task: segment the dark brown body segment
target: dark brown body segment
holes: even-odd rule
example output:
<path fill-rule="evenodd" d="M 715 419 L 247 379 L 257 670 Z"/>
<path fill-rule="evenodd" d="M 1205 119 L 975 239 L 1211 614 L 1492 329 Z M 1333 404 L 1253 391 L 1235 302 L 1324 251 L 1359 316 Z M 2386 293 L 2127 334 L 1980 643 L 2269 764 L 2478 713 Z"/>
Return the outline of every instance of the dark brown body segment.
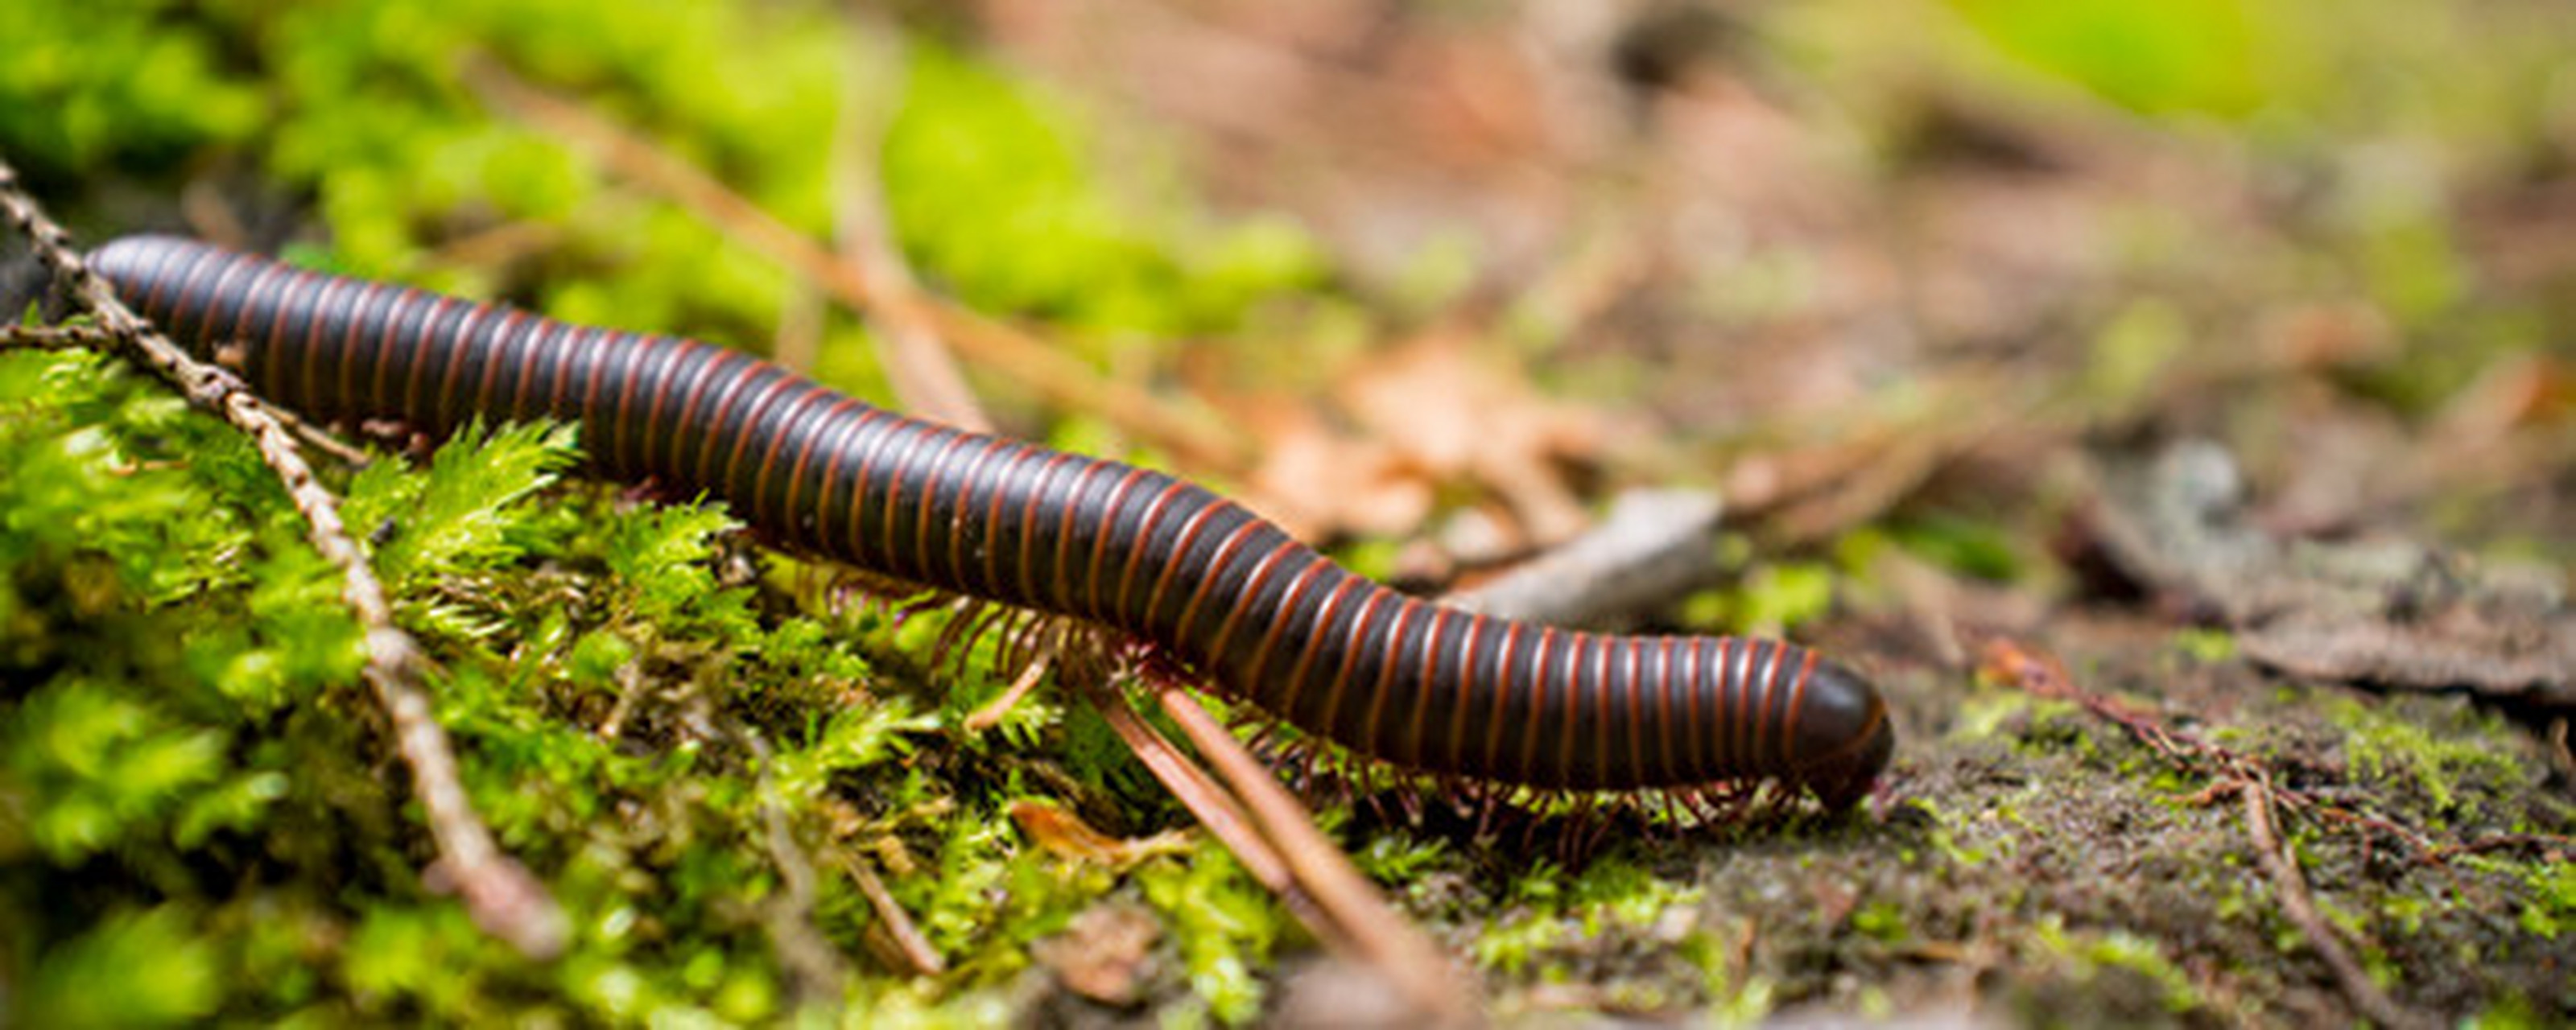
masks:
<path fill-rule="evenodd" d="M 440 436 L 472 417 L 576 421 L 601 474 L 707 491 L 775 540 L 902 579 L 1114 626 L 1165 645 L 1230 694 L 1355 751 L 1409 768 L 1554 789 L 1680 788 L 1769 777 L 1812 790 L 1836 808 L 1861 797 L 1887 762 L 1894 740 L 1883 702 L 1864 679 L 1793 644 L 1735 638 L 1603 636 L 1479 616 L 1412 598 L 1346 571 L 1229 500 L 1165 474 L 896 416 L 739 353 L 689 340 L 580 327 L 411 290 L 311 273 L 190 241 L 147 237 L 113 241 L 91 260 L 129 302 L 190 347 L 239 342 L 247 378 L 269 397 L 320 419 L 397 418 Z"/>

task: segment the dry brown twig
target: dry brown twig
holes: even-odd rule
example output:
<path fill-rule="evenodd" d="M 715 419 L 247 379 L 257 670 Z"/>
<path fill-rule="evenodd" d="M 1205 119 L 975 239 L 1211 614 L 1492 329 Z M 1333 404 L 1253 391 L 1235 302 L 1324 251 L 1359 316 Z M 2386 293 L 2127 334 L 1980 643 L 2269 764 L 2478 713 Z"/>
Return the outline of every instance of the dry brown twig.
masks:
<path fill-rule="evenodd" d="M 11 325 L 0 328 L 0 346 L 53 350 L 79 350 L 106 353 L 122 352 L 124 345 L 118 334 L 94 325 L 65 324 L 61 325 Z M 363 467 L 373 460 L 363 451 L 291 412 L 271 407 L 268 413 L 309 446 L 326 453 L 352 467 Z"/>
<path fill-rule="evenodd" d="M 1233 789 L 1256 826 L 1321 908 L 1352 936 L 1357 954 L 1394 979 L 1395 985 L 1425 1015 L 1445 1026 L 1474 1020 L 1474 1008 L 1453 969 L 1430 940 L 1396 914 L 1335 845 L 1322 835 L 1302 805 L 1203 707 L 1175 684 L 1161 683 L 1153 689 L 1162 708 Z"/>
<path fill-rule="evenodd" d="M 2329 968 L 2344 993 L 2362 1013 L 2383 1028 L 2429 1028 L 2439 1024 L 2423 1014 L 2401 1006 L 2376 984 L 2344 945 L 2338 933 L 2316 909 L 2295 859 L 2285 850 L 2273 828 L 2273 790 L 2267 775 L 2247 780 L 2241 798 L 2249 831 L 2259 858 L 2276 891 L 2284 917 L 2296 925 Z"/>
<path fill-rule="evenodd" d="M 751 753 L 757 764 L 758 809 L 763 847 L 780 879 L 780 890 L 761 906 L 761 923 L 775 953 L 788 974 L 791 992 L 802 1004 L 821 1002 L 846 974 L 839 953 L 812 920 L 819 881 L 811 857 L 797 841 L 785 809 L 774 793 L 773 751 L 755 729 L 742 725 L 733 731 Z M 899 908 L 893 918 L 905 918 Z M 880 909 L 880 920 L 888 916 Z"/>
<path fill-rule="evenodd" d="M 540 882 L 497 847 L 458 779 L 454 753 L 416 676 L 424 660 L 415 642 L 394 624 L 386 594 L 342 521 L 337 498 L 321 485 L 299 451 L 285 419 L 257 398 L 241 380 L 221 368 L 198 361 L 117 300 L 108 284 L 86 265 L 62 228 L 51 221 L 20 185 L 14 166 L 0 159 L 0 211 L 30 242 L 36 256 L 81 309 L 93 317 L 111 350 L 149 369 L 197 405 L 251 436 L 263 460 L 279 478 L 308 525 L 308 540 L 342 575 L 342 598 L 363 627 L 368 658 L 362 674 L 384 709 L 440 856 L 427 876 L 455 886 L 478 925 L 533 958 L 559 953 L 568 933 L 566 918 Z"/>
<path fill-rule="evenodd" d="M 69 325 L 11 325 L 4 327 L 6 346 L 41 350 L 114 352 L 123 346 L 115 334 L 95 326 L 73 324 Z"/>
<path fill-rule="evenodd" d="M 1332 950 L 1362 961 L 1384 974 L 1424 1018 L 1439 1026 L 1467 1025 L 1479 1019 L 1469 995 L 1436 947 L 1417 930 L 1402 920 L 1315 826 L 1307 812 L 1231 734 L 1178 686 L 1164 682 L 1153 687 L 1158 701 L 1218 773 L 1213 777 L 1150 728 L 1116 691 L 1102 684 L 1085 691 L 1112 728 L 1156 777 L 1267 887 Z"/>
<path fill-rule="evenodd" d="M 901 81 L 907 70 L 906 44 L 874 11 L 853 5 L 850 11 L 851 69 L 876 69 L 872 76 L 848 73 L 831 153 L 836 251 L 841 261 L 871 278 L 871 290 L 894 301 L 866 311 L 878 325 L 877 352 L 898 400 L 908 409 L 977 432 L 991 432 L 994 425 L 978 403 L 939 328 L 921 315 L 927 309 L 918 282 L 891 238 L 877 169 L 882 142 L 891 120 L 885 104 L 875 100 L 884 84 Z"/>

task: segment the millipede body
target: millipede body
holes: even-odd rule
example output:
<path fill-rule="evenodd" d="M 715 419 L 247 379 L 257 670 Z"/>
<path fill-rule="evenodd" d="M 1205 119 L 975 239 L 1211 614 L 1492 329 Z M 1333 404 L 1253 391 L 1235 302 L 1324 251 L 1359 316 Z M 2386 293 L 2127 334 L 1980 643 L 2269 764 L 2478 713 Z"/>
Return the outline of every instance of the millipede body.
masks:
<path fill-rule="evenodd" d="M 1418 771 L 1560 790 L 1692 789 L 1763 779 L 1811 790 L 1831 808 L 1862 797 L 1890 758 L 1894 737 L 1883 701 L 1864 679 L 1800 646 L 1750 638 L 1599 635 L 1480 615 L 1408 596 L 1344 569 L 1232 501 L 1163 473 L 911 419 L 836 392 L 763 360 L 692 340 L 576 326 L 510 309 L 305 270 L 183 239 L 139 236 L 110 242 L 90 260 L 128 302 L 191 348 L 237 347 L 242 373 L 264 395 L 320 420 L 395 419 L 440 436 L 471 419 L 575 421 L 599 473 L 710 494 L 781 544 L 908 581 L 1103 624 L 1161 644 L 1226 693 L 1355 752 Z"/>

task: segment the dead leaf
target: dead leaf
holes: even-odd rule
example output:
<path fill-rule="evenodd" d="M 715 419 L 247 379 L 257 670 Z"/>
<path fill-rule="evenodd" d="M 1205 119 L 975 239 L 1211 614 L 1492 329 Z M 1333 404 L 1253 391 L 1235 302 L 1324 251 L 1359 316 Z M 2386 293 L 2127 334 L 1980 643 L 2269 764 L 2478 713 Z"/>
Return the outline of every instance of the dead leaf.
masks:
<path fill-rule="evenodd" d="M 1150 912 L 1130 903 L 1105 902 L 1089 908 L 1074 918 L 1064 933 L 1039 940 L 1031 946 L 1032 957 L 1055 974 L 1068 990 L 1095 1001 L 1119 1007 L 1139 1001 L 1139 988 L 1149 965 L 1150 952 L 1163 931 Z"/>
<path fill-rule="evenodd" d="M 1581 531 L 1589 520 L 1563 476 L 1563 464 L 1590 458 L 1602 447 L 1602 418 L 1584 409 L 1542 396 L 1526 379 L 1477 358 L 1471 334 L 1462 326 L 1440 326 L 1345 373 L 1335 393 L 1360 427 L 1395 450 L 1430 483 L 1470 483 L 1490 489 L 1502 499 L 1530 543 L 1543 546 L 1567 539 Z"/>
<path fill-rule="evenodd" d="M 1150 858 L 1185 852 L 1189 845 L 1185 834 L 1175 831 L 1144 838 L 1120 840 L 1095 829 L 1068 810 L 1032 800 L 1018 800 L 1008 805 L 1008 814 L 1030 838 L 1051 853 L 1069 860 L 1101 864 L 1123 869 Z"/>

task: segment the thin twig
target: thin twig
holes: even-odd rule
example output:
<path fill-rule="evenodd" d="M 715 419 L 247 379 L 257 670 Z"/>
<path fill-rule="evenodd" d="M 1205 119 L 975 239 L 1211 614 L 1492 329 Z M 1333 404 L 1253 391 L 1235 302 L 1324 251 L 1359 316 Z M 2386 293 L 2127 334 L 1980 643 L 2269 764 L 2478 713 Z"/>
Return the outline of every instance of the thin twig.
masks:
<path fill-rule="evenodd" d="M 844 869 L 878 916 L 883 935 L 893 950 L 916 976 L 934 976 L 946 971 L 944 959 L 892 895 L 864 855 L 843 855 L 842 862 Z"/>
<path fill-rule="evenodd" d="M 481 59 L 472 64 L 466 81 L 494 107 L 597 155 L 619 174 L 676 203 L 857 309 L 928 326 L 982 367 L 1011 378 L 1062 407 L 1090 412 L 1200 468 L 1229 469 L 1239 466 L 1243 448 L 1224 426 L 1209 418 L 1193 417 L 1128 383 L 1103 377 L 1087 364 L 1006 325 L 924 292 L 906 296 L 883 291 L 880 278 L 825 248 L 697 168 L 582 107 L 522 81 L 495 62 Z"/>
<path fill-rule="evenodd" d="M 2560 862 L 2576 856 L 2576 839 L 2553 834 L 2505 833 L 2482 837 L 2474 840 L 2431 848 L 2419 856 L 2419 861 L 2427 864 L 2443 862 L 2456 855 L 2479 854 L 2491 851 L 2522 849 L 2555 854 Z"/>
<path fill-rule="evenodd" d="M 1453 969 L 1430 940 L 1396 914 L 1379 893 L 1315 827 L 1311 816 L 1215 718 L 1177 685 L 1163 683 L 1154 688 L 1161 707 L 1232 788 L 1267 841 L 1275 847 L 1297 879 L 1330 917 L 1347 932 L 1364 957 L 1386 973 L 1417 1007 L 1444 1026 L 1473 1021 L 1473 1008 Z"/>
<path fill-rule="evenodd" d="M 1642 489 L 1625 492 L 1615 499 L 1607 516 L 1585 533 L 1515 567 L 1500 576 L 1446 596 L 1447 603 L 1485 614 L 1570 627 L 1621 630 L 1714 579 L 1719 570 L 1716 541 L 1723 505 L 1715 494 L 1696 490 Z"/>
<path fill-rule="evenodd" d="M 1010 710 L 1026 697 L 1042 680 L 1053 664 L 1059 645 L 1051 639 L 1040 645 L 1041 649 L 1004 692 L 969 715 L 962 725 L 970 733 L 981 733 L 1000 723 Z"/>
<path fill-rule="evenodd" d="M 2381 989 L 2344 945 L 2339 936 L 2316 909 L 2294 858 L 2284 849 L 2273 828 L 2271 787 L 2267 777 L 2249 780 L 2241 794 L 2245 815 L 2259 858 L 2278 895 L 2284 916 L 2297 926 L 2329 968 L 2345 995 L 2363 1014 L 2381 1026 L 2391 1028 L 2431 1028 L 2437 1022 L 2400 1005 Z"/>
<path fill-rule="evenodd" d="M 788 974 L 792 993 L 802 1005 L 820 1003 L 835 993 L 846 975 L 838 952 L 813 922 L 818 879 L 810 856 L 796 840 L 783 805 L 775 797 L 774 752 L 756 730 L 743 725 L 733 730 L 751 752 L 757 765 L 757 810 L 761 823 L 762 845 L 780 878 L 781 892 L 761 906 L 763 927 L 780 962 Z"/>
<path fill-rule="evenodd" d="M 904 40 L 874 12 L 852 4 L 848 16 L 851 55 L 831 152 L 835 249 L 840 260 L 871 277 L 874 293 L 897 300 L 871 310 L 877 329 L 877 352 L 896 397 L 907 409 L 974 431 L 991 432 L 994 426 L 975 397 L 938 327 L 920 316 L 924 309 L 917 280 L 891 238 L 879 176 L 882 144 L 891 122 L 879 87 L 903 81 L 908 63 Z"/>
<path fill-rule="evenodd" d="M 126 347 L 118 334 L 94 325 L 70 324 L 66 325 L 0 325 L 0 348 L 20 347 L 42 350 L 81 350 L 103 352 L 122 352 Z M 366 453 L 290 412 L 271 407 L 269 413 L 305 443 L 353 467 L 363 467 L 372 460 Z"/>
<path fill-rule="evenodd" d="M 1329 946 L 1348 947 L 1350 942 L 1339 927 L 1323 920 L 1290 874 L 1288 864 L 1256 829 L 1241 804 L 1217 782 L 1143 722 L 1116 692 L 1104 687 L 1083 692 L 1123 742 L 1196 818 L 1241 861 L 1251 875 L 1274 893 Z"/>
<path fill-rule="evenodd" d="M 71 325 L 14 325 L 0 326 L 0 348 L 17 348 L 53 351 L 114 351 L 122 348 L 122 343 L 115 334 L 96 326 L 75 324 Z"/>
<path fill-rule="evenodd" d="M 318 482 L 281 418 L 231 373 L 193 358 L 123 304 L 71 246 L 67 232 L 51 221 L 20 185 L 14 167 L 0 159 L 0 207 L 80 308 L 95 317 L 120 353 L 152 370 L 194 403 L 248 434 L 307 522 L 309 542 L 342 573 L 342 597 L 363 627 L 368 658 L 362 674 L 389 718 L 398 751 L 407 764 L 440 858 L 432 873 L 452 881 L 478 925 L 534 958 L 559 953 L 569 930 L 564 915 L 537 879 L 498 849 L 458 779 L 454 753 L 416 676 L 422 660 L 418 646 L 395 625 L 385 593 L 341 519 L 337 498 Z"/>

